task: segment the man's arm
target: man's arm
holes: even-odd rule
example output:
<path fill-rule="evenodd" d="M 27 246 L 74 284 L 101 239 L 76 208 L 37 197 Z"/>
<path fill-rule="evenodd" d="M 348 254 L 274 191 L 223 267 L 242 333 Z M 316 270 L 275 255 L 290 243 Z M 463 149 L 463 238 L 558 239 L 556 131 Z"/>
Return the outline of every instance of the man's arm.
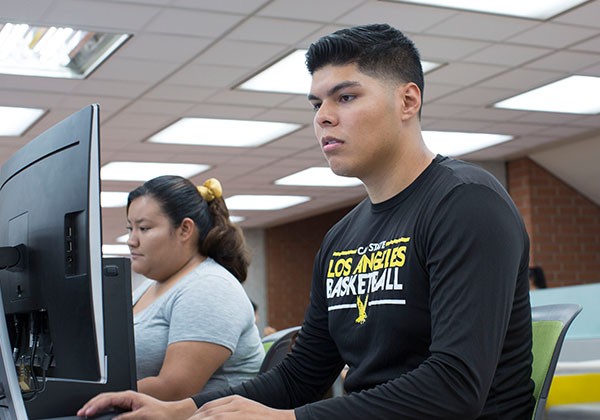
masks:
<path fill-rule="evenodd" d="M 193 397 L 198 407 L 209 401 L 232 395 L 239 395 L 261 403 L 273 408 L 284 409 L 295 408 L 308 403 L 319 400 L 332 385 L 344 365 L 335 345 L 329 336 L 328 332 L 315 326 L 315 317 L 312 307 L 307 313 L 306 319 L 293 346 L 292 351 L 280 364 L 251 380 L 240 385 L 213 392 L 201 393 Z"/>

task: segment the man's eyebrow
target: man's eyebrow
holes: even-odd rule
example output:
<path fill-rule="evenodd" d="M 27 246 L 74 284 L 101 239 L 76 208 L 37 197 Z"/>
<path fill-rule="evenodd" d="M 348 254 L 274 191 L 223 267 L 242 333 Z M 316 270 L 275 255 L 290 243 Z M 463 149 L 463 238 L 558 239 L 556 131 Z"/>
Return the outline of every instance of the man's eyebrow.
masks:
<path fill-rule="evenodd" d="M 356 81 L 345 81 L 339 83 L 335 85 L 326 92 L 326 96 L 330 96 L 334 95 L 338 91 L 348 87 L 361 86 L 360 82 Z M 314 100 L 319 100 L 320 98 L 312 94 L 308 94 L 308 99 L 309 101 Z"/>

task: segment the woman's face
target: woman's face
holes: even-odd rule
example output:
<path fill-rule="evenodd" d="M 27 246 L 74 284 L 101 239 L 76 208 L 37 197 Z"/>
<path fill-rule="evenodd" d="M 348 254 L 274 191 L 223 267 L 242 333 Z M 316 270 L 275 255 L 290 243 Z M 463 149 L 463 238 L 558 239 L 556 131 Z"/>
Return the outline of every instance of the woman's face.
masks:
<path fill-rule="evenodd" d="M 174 228 L 168 218 L 163 212 L 158 202 L 152 196 L 141 196 L 132 201 L 128 210 L 127 221 L 127 227 L 129 231 L 129 238 L 127 242 L 131 253 L 132 269 L 136 272 L 148 278 L 158 281 L 165 281 L 175 273 L 181 266 L 181 261 L 184 257 L 183 244 L 178 235 L 179 228 Z"/>

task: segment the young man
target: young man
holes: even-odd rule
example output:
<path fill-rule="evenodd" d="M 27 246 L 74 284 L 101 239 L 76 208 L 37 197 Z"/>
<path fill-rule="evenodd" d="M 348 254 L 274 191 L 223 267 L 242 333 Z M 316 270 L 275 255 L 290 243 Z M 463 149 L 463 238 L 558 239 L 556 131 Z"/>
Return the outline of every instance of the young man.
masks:
<path fill-rule="evenodd" d="M 315 42 L 307 52 L 307 66 L 313 77 L 309 99 L 315 110 L 314 124 L 316 136 L 333 172 L 362 179 L 369 196 L 329 231 L 315 260 L 310 305 L 292 353 L 278 367 L 240 386 L 169 405 L 132 393 L 104 395 L 92 400 L 81 414 L 114 404 L 158 417 L 186 417 L 199 407 L 193 419 L 227 418 L 254 419 L 525 419 L 531 417 L 533 406 L 531 371 L 531 326 L 528 287 L 528 238 L 520 215 L 506 192 L 490 174 L 475 166 L 433 154 L 424 144 L 420 124 L 423 78 L 418 51 L 402 33 L 386 25 L 371 25 L 340 30 Z M 319 400 L 346 363 L 349 367 L 344 385 L 348 395 L 331 399 Z"/>

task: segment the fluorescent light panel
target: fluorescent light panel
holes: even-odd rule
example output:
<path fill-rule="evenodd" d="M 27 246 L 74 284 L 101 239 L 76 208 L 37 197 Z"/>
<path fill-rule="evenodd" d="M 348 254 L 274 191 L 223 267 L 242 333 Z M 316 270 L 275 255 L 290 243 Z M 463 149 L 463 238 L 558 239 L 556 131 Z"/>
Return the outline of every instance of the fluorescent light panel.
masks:
<path fill-rule="evenodd" d="M 225 201 L 229 210 L 278 210 L 294 206 L 310 200 L 310 197 L 304 196 L 282 195 L 236 195 L 226 199 Z"/>
<path fill-rule="evenodd" d="M 352 187 L 362 185 L 362 183 L 359 179 L 352 177 L 345 177 L 334 174 L 329 167 L 312 167 L 279 179 L 274 182 L 278 185 L 303 186 L 328 187 Z"/>
<path fill-rule="evenodd" d="M 177 175 L 186 178 L 190 178 L 210 168 L 210 165 L 196 164 L 166 163 L 144 162 L 131 162 L 122 161 L 118 162 L 111 162 L 105 165 L 101 169 L 100 176 L 102 180 L 127 181 L 139 181 L 143 182 L 156 177 L 164 175 Z"/>
<path fill-rule="evenodd" d="M 298 94 L 306 95 L 309 93 L 312 79 L 306 68 L 305 59 L 306 49 L 294 51 L 240 85 L 237 89 L 246 90 Z M 432 62 L 422 61 L 423 72 L 426 73 L 442 65 L 441 64 Z"/>
<path fill-rule="evenodd" d="M 120 243 L 127 243 L 127 242 L 129 238 L 129 233 L 127 233 L 125 234 L 120 236 L 116 238 L 116 241 Z"/>
<path fill-rule="evenodd" d="M 512 140 L 513 136 L 499 134 L 477 133 L 452 132 L 432 131 L 423 131 L 423 137 L 426 145 L 432 152 L 447 156 L 457 156 L 462 155 L 488 147 Z"/>
<path fill-rule="evenodd" d="M 0 106 L 0 136 L 21 136 L 44 114 L 45 110 L 34 108 L 10 107 L 4 106 Z"/>
<path fill-rule="evenodd" d="M 424 5 L 435 6 L 479 12 L 545 20 L 583 3 L 588 0 L 390 0 L 405 3 L 412 3 Z"/>
<path fill-rule="evenodd" d="M 101 207 L 106 208 L 111 208 L 126 207 L 127 203 L 128 193 L 126 192 L 101 192 Z"/>
<path fill-rule="evenodd" d="M 131 35 L 94 32 L 64 27 L 51 27 L 32 26 L 22 23 L 5 23 L 0 25 L 0 73 L 16 75 L 84 79 L 128 39 Z"/>
<path fill-rule="evenodd" d="M 230 223 L 235 223 L 233 224 L 239 223 L 245 220 L 247 218 L 240 216 L 230 215 L 229 220 L 232 222 Z"/>
<path fill-rule="evenodd" d="M 103 244 L 102 247 L 102 251 L 103 255 L 129 255 L 130 253 L 129 247 L 127 245 L 117 244 Z"/>
<path fill-rule="evenodd" d="M 302 127 L 301 124 L 263 121 L 220 119 L 202 118 L 194 118 L 188 117 L 179 120 L 151 137 L 148 141 L 157 143 L 234 147 L 256 147 L 288 134 Z"/>
<path fill-rule="evenodd" d="M 600 77 L 574 75 L 566 78 L 532 90 L 497 103 L 494 106 L 498 108 L 504 108 L 522 110 L 582 114 L 595 114 L 600 113 Z"/>

